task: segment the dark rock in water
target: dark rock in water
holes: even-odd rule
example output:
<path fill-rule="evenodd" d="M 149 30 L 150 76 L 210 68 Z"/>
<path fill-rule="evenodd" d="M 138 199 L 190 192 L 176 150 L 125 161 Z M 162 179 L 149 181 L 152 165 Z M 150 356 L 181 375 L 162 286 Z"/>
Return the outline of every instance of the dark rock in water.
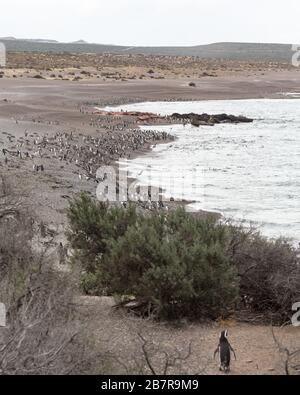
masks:
<path fill-rule="evenodd" d="M 190 113 L 184 114 L 175 113 L 170 116 L 174 119 L 178 119 L 186 121 L 190 121 L 191 124 L 198 127 L 201 125 L 208 126 L 212 126 L 216 124 L 225 123 L 231 123 L 235 124 L 242 123 L 249 123 L 253 122 L 253 119 L 242 116 L 236 116 L 229 114 L 218 114 L 210 115 L 205 113 L 201 114 Z"/>
<path fill-rule="evenodd" d="M 198 127 L 200 126 L 200 121 L 198 119 L 194 118 L 193 117 L 190 121 L 193 126 Z"/>
<path fill-rule="evenodd" d="M 249 123 L 253 122 L 253 119 L 245 117 L 246 116 L 239 116 L 237 117 L 238 121 L 238 122 L 243 123 L 243 122 L 245 123 Z"/>
<path fill-rule="evenodd" d="M 190 122 L 193 126 L 197 127 L 202 126 L 213 126 L 214 124 L 210 119 L 208 120 L 200 120 L 196 117 L 195 117 L 191 119 Z"/>

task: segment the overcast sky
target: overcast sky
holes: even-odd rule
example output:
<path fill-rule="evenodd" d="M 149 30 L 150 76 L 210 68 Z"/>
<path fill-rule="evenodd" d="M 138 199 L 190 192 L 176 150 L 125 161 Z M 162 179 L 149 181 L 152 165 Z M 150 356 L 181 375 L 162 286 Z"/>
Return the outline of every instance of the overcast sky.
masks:
<path fill-rule="evenodd" d="M 227 41 L 254 42 L 300 43 L 300 0 L 42 0 L 9 0 L 2 4 L 0 16 L 0 37 L 13 36 L 20 38 L 39 38 L 54 39 L 67 42 L 82 39 L 91 42 L 111 44 L 134 45 L 193 45 Z"/>

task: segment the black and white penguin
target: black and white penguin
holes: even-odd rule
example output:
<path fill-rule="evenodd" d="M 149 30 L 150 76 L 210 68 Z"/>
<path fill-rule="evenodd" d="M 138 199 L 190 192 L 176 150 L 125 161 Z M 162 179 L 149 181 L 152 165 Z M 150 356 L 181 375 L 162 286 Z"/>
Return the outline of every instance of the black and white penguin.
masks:
<path fill-rule="evenodd" d="M 229 373 L 230 371 L 231 353 L 232 351 L 236 360 L 236 355 L 234 350 L 230 344 L 228 340 L 228 332 L 229 331 L 225 330 L 221 332 L 219 339 L 219 343 L 217 349 L 215 350 L 214 357 L 215 359 L 216 354 L 219 353 L 220 361 L 220 371 L 224 371 L 225 373 Z"/>

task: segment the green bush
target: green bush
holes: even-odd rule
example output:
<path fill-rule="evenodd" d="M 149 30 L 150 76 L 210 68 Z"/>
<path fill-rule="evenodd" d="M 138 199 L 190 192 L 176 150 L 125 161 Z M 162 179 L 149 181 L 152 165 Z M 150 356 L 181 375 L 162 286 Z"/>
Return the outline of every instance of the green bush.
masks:
<path fill-rule="evenodd" d="M 283 323 L 290 319 L 292 312 L 292 305 L 300 300 L 300 272 L 299 251 L 286 241 L 281 239 L 273 241 L 265 238 L 258 232 L 235 225 L 220 223 L 216 220 L 192 215 L 180 209 L 166 213 L 160 211 L 143 214 L 133 206 L 126 208 L 111 207 L 106 203 L 97 202 L 85 195 L 72 202 L 68 213 L 70 224 L 68 236 L 75 253 L 74 261 L 82 266 L 82 288 L 87 294 L 98 295 L 115 295 L 128 298 L 135 297 L 147 305 L 161 317 L 168 318 L 190 317 L 195 318 L 214 318 L 225 315 L 234 310 L 243 310 L 243 314 L 258 314 L 269 322 Z"/>
<path fill-rule="evenodd" d="M 184 316 L 195 317 L 208 317 L 215 318 L 228 312 L 236 299 L 238 292 L 238 286 L 237 277 L 234 269 L 224 254 L 222 246 L 224 242 L 222 229 L 212 221 L 198 220 L 181 210 L 168 215 L 167 220 L 160 214 L 142 220 L 140 224 L 130 227 L 125 234 L 117 240 L 110 241 L 110 252 L 101 263 L 101 275 L 99 282 L 110 293 L 121 293 L 150 301 L 160 315 L 169 318 L 176 318 Z"/>
<path fill-rule="evenodd" d="M 104 255 L 108 253 L 107 247 L 108 243 L 111 239 L 116 239 L 125 233 L 129 225 L 133 224 L 137 219 L 137 215 L 135 209 L 131 207 L 126 210 L 122 210 L 117 208 L 109 208 L 108 204 L 104 202 L 99 202 L 92 199 L 87 194 L 82 194 L 79 198 L 74 200 L 70 205 L 68 212 L 68 217 L 70 229 L 67 233 L 68 238 L 75 252 L 74 260 L 80 261 L 84 269 L 89 273 L 95 273 L 98 268 L 97 262 Z"/>
<path fill-rule="evenodd" d="M 226 313 L 230 310 L 238 294 L 238 283 L 235 269 L 225 255 L 226 233 L 224 226 L 216 224 L 214 220 L 198 219 L 180 209 L 167 215 L 158 212 L 148 217 L 137 213 L 135 208 L 131 206 L 127 209 L 119 208 L 111 208 L 105 203 L 96 202 L 83 195 L 72 203 L 69 212 L 70 227 L 69 238 L 76 251 L 75 260 L 80 261 L 85 272 L 82 280 L 83 288 L 87 293 L 131 296 L 148 301 L 160 317 L 177 318 L 184 316 L 195 317 L 216 317 Z"/>

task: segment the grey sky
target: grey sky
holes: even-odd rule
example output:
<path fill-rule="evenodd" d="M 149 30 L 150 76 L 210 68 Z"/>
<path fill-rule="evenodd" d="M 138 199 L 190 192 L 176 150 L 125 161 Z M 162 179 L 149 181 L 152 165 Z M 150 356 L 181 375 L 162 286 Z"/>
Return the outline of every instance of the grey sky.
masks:
<path fill-rule="evenodd" d="M 50 0 L 11 0 L 7 1 L 1 0 L 2 4 L 0 18 L 0 37 L 7 36 L 30 38 L 50 38 L 62 41 L 73 41 L 81 39 L 91 42 L 128 45 L 193 45 L 224 41 L 300 43 L 300 36 L 299 18 L 300 12 L 300 0 Z"/>

